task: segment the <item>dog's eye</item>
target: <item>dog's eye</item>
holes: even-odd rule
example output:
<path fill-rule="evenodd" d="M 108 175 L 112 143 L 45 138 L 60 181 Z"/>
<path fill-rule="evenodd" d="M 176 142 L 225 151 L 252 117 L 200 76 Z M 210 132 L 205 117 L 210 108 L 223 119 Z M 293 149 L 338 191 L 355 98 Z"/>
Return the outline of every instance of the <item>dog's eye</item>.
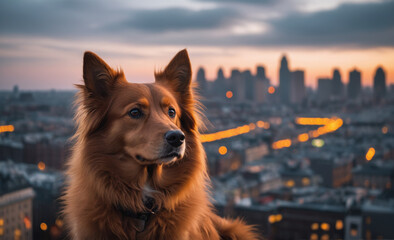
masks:
<path fill-rule="evenodd" d="M 132 118 L 137 119 L 141 117 L 142 115 L 142 111 L 140 109 L 136 108 L 133 109 L 129 111 L 129 116 Z"/>
<path fill-rule="evenodd" d="M 168 111 L 168 115 L 172 118 L 174 118 L 176 116 L 176 112 L 175 109 L 174 109 L 170 107 Z"/>

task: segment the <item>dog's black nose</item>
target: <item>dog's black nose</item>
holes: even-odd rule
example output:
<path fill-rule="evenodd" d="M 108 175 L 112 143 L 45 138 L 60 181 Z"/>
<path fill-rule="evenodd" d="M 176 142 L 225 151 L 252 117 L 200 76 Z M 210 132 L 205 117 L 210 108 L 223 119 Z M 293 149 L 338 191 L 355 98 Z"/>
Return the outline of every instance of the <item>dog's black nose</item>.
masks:
<path fill-rule="evenodd" d="M 178 130 L 170 130 L 165 134 L 165 138 L 168 143 L 172 146 L 174 147 L 178 147 L 184 143 L 185 137 L 185 136 L 182 131 Z"/>

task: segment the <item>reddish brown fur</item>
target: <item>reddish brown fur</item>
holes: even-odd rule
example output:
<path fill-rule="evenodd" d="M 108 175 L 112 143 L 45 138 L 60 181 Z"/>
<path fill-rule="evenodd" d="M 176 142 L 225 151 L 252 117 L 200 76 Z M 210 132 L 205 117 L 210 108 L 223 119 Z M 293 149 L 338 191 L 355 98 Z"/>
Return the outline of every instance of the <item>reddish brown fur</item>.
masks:
<path fill-rule="evenodd" d="M 177 54 L 163 71 L 155 74 L 156 82 L 152 84 L 135 84 L 127 82 L 122 71 L 114 71 L 106 63 L 93 53 L 87 52 L 84 57 L 84 85 L 79 86 L 80 90 L 77 100 L 78 108 L 76 118 L 78 129 L 74 138 L 75 144 L 68 171 L 69 183 L 64 198 L 65 206 L 64 213 L 73 239 L 214 239 L 258 239 L 251 227 L 238 220 L 226 220 L 215 215 L 207 194 L 208 181 L 204 150 L 199 140 L 198 121 L 196 110 L 197 103 L 191 87 L 191 69 L 187 51 L 183 50 Z M 141 154 L 148 159 L 156 159 L 162 145 L 164 132 L 175 129 L 181 129 L 186 135 L 186 147 L 184 155 L 174 162 L 169 164 L 153 163 L 148 165 L 137 160 L 134 154 Z M 144 231 L 138 233 L 135 228 L 136 220 L 125 216 L 113 206 L 117 206 L 137 212 L 146 211 L 143 201 L 143 188 L 147 183 L 152 189 L 150 193 L 159 208 L 158 213 L 150 218 Z M 142 119 L 132 119 L 126 114 L 133 106 L 138 106 L 146 111 L 146 117 Z M 172 119 L 165 115 L 169 104 L 177 111 L 177 117 Z"/>

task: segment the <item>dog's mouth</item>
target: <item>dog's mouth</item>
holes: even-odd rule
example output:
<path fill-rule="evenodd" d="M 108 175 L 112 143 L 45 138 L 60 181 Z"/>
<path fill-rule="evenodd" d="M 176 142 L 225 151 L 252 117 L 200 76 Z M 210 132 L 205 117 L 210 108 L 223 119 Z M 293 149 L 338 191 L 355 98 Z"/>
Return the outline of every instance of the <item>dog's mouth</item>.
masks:
<path fill-rule="evenodd" d="M 161 164 L 168 164 L 173 162 L 176 160 L 181 158 L 181 154 L 176 152 L 172 152 L 168 154 L 160 157 L 156 159 L 149 159 L 137 154 L 135 158 L 141 163 L 144 164 L 150 164 L 154 163 Z"/>

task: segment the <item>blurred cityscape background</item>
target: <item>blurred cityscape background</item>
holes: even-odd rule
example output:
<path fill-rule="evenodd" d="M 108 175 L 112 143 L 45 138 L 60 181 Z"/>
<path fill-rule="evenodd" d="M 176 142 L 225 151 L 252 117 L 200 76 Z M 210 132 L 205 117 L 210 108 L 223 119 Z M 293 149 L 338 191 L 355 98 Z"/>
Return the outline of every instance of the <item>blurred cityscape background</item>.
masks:
<path fill-rule="evenodd" d="M 76 91 L 72 85 L 82 81 L 82 55 L 85 50 L 94 50 L 112 66 L 122 66 L 129 82 L 152 82 L 154 66 L 163 67 L 178 50 L 188 47 L 194 71 L 193 79 L 199 86 L 197 90 L 202 98 L 207 125 L 201 137 L 206 153 L 212 185 L 212 200 L 220 216 L 243 217 L 249 224 L 254 224 L 267 239 L 304 239 L 317 240 L 340 239 L 394 239 L 394 68 L 394 0 L 341 0 L 325 1 L 303 0 L 258 1 L 184 0 L 142 2 L 119 0 L 113 1 L 36 0 L 5 0 L 0 2 L 0 239 L 67 239 L 59 200 L 65 181 L 64 169 L 72 144 L 69 139 L 75 131 L 73 102 Z"/>
<path fill-rule="evenodd" d="M 210 175 L 213 182 L 213 198 L 220 215 L 244 217 L 250 224 L 256 224 L 263 235 L 270 239 L 394 239 L 393 225 L 394 213 L 394 85 L 387 85 L 384 69 L 380 66 L 376 70 L 373 87 L 362 87 L 361 71 L 353 70 L 346 74 L 334 69 L 331 77 L 317 79 L 319 87 L 315 90 L 305 86 L 304 70 L 291 70 L 287 56 L 280 60 L 279 86 L 273 86 L 265 74 L 265 67 L 259 66 L 253 71 L 232 69 L 231 75 L 226 77 L 220 68 L 214 81 L 207 81 L 203 67 L 199 69 L 195 78 L 202 96 L 206 116 L 209 121 L 207 131 L 201 136 L 207 155 Z M 64 164 L 70 152 L 70 137 L 74 131 L 72 103 L 75 91 L 20 91 L 16 85 L 12 91 L 0 91 L 0 135 L 0 236 L 7 240 L 19 235 L 23 239 L 59 239 L 64 237 L 63 221 L 59 213 L 60 205 L 58 200 L 64 183 Z M 349 78 L 349 84 L 342 83 L 345 76 Z"/>

